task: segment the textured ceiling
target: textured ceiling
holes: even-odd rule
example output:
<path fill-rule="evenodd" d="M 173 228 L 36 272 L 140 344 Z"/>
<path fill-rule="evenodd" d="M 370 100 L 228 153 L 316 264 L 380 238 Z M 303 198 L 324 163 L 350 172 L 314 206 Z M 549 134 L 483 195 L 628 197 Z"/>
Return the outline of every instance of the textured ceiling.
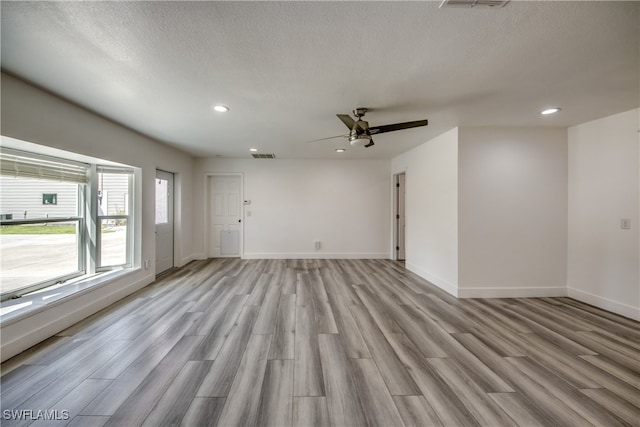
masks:
<path fill-rule="evenodd" d="M 249 157 L 250 146 L 282 158 L 324 157 L 391 158 L 457 125 L 537 126 L 569 126 L 634 108 L 639 105 L 640 2 L 553 2 L 512 1 L 503 8 L 441 9 L 436 2 L 1 2 L 2 69 L 135 130 L 199 156 Z M 348 131 L 334 114 L 348 114 L 355 107 L 368 107 L 370 126 L 429 118 L 429 126 L 376 136 L 374 148 L 349 148 L 346 138 L 307 144 L 308 140 L 342 134 Z M 563 110 L 555 116 L 540 117 L 542 107 L 558 105 Z M 213 113 L 210 106 L 216 103 L 228 104 L 232 110 L 225 114 Z M 333 151 L 340 146 L 350 149 L 340 156 Z"/>

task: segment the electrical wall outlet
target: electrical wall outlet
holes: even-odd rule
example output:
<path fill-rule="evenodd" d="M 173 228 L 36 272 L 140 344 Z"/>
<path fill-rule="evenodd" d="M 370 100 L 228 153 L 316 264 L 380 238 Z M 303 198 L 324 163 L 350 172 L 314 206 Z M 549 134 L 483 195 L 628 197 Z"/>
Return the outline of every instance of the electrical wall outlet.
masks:
<path fill-rule="evenodd" d="M 315 249 L 317 250 L 321 249 L 321 242 L 319 241 L 315 241 L 314 244 Z"/>
<path fill-rule="evenodd" d="M 623 229 L 629 229 L 631 228 L 630 219 L 626 218 L 620 220 L 620 228 Z"/>

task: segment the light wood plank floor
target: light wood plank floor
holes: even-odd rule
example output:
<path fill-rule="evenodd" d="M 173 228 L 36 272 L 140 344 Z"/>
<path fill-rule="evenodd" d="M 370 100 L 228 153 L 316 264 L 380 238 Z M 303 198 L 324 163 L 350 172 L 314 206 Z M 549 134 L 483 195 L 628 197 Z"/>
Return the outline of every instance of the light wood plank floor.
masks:
<path fill-rule="evenodd" d="M 42 410 L 64 419 L 35 421 L 32 425 L 115 426 L 161 426 L 165 425 L 282 426 L 443 426 L 639 426 L 640 414 L 640 324 L 567 298 L 458 300 L 404 269 L 401 264 L 380 260 L 265 260 L 214 259 L 192 263 L 1 365 L 2 425 L 30 425 Z M 20 414 L 28 420 L 9 420 Z"/>

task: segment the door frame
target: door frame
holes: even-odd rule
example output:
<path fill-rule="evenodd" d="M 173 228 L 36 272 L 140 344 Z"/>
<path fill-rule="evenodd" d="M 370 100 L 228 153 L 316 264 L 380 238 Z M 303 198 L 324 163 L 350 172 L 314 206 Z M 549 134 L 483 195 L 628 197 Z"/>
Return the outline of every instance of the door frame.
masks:
<path fill-rule="evenodd" d="M 176 208 L 175 204 L 176 200 L 176 187 L 177 173 L 169 171 L 165 169 L 156 168 L 154 178 L 154 183 L 158 176 L 158 172 L 172 175 L 171 176 L 171 189 L 172 193 L 171 198 L 171 202 L 169 207 L 171 214 L 171 227 L 172 241 L 171 246 L 172 250 L 171 259 L 172 266 L 168 269 L 161 272 L 156 272 L 156 276 L 170 271 L 178 266 L 177 262 L 176 239 L 177 239 L 176 232 Z M 157 229 L 156 232 L 156 252 L 157 250 Z M 155 193 L 154 195 L 154 207 L 155 205 Z M 157 262 L 157 253 L 156 255 L 156 264 Z M 157 225 L 153 226 L 157 228 Z"/>
<path fill-rule="evenodd" d="M 406 170 L 392 174 L 392 195 L 393 193 L 392 202 L 392 259 L 397 261 L 400 260 L 406 260 L 407 256 L 406 237 L 406 195 L 407 177 Z M 398 217 L 400 213 L 399 205 L 400 203 L 399 190 L 399 177 L 404 175 L 404 192 L 405 196 L 403 200 L 404 204 L 402 211 L 404 214 L 404 221 L 405 229 L 403 243 L 404 258 L 399 257 L 399 235 L 400 237 L 399 221 Z"/>
<path fill-rule="evenodd" d="M 242 221 L 241 221 L 239 229 L 240 234 L 239 239 L 239 255 L 241 259 L 244 259 L 244 230 L 245 224 L 244 199 L 244 178 L 243 173 L 234 172 L 226 173 L 220 173 L 206 172 L 204 175 L 204 210 L 204 222 L 203 222 L 205 234 L 204 235 L 204 258 L 207 259 L 210 257 L 210 244 L 208 236 L 210 235 L 210 229 L 212 225 L 210 207 L 210 178 L 215 177 L 239 177 L 240 181 L 240 187 L 239 210 Z"/>

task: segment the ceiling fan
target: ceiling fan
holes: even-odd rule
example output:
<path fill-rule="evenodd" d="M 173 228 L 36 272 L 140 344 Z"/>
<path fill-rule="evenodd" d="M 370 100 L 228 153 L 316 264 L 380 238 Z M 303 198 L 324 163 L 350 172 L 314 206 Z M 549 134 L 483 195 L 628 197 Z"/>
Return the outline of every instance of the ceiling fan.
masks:
<path fill-rule="evenodd" d="M 366 148 L 373 146 L 374 142 L 371 136 L 383 133 L 417 127 L 426 126 L 429 120 L 423 120 L 370 127 L 368 122 L 363 120 L 363 118 L 367 111 L 367 108 L 357 108 L 353 110 L 353 114 L 356 118 L 356 121 L 350 116 L 346 114 L 339 114 L 335 115 L 351 130 L 348 134 L 318 139 L 309 142 L 314 142 L 342 137 L 348 138 L 351 146 L 362 146 Z"/>

